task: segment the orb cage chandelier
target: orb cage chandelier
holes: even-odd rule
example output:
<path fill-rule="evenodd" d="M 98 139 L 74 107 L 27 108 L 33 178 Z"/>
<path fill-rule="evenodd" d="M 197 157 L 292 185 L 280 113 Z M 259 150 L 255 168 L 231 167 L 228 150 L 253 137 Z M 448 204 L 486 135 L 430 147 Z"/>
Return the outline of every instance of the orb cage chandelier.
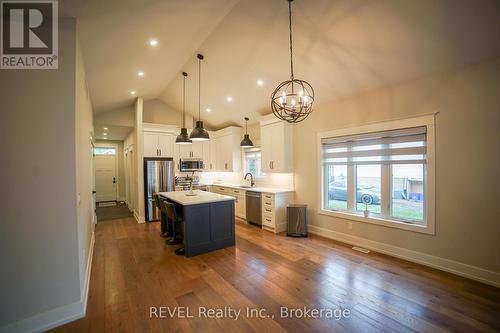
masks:
<path fill-rule="evenodd" d="M 292 123 L 297 123 L 306 119 L 313 110 L 314 94 L 314 90 L 310 84 L 306 81 L 294 78 L 293 63 L 292 23 L 291 2 L 294 0 L 287 0 L 289 8 L 289 33 L 290 55 L 290 79 L 279 84 L 272 94 L 271 97 L 271 108 L 274 115 L 280 119 Z"/>

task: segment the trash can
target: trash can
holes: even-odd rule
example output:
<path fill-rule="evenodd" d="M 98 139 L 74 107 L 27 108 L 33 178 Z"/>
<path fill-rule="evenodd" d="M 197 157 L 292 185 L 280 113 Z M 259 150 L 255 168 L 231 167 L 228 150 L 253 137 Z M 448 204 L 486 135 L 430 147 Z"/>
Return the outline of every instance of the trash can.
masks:
<path fill-rule="evenodd" d="M 291 204 L 287 206 L 287 236 L 294 237 L 308 237 L 307 224 L 307 205 L 303 204 Z"/>

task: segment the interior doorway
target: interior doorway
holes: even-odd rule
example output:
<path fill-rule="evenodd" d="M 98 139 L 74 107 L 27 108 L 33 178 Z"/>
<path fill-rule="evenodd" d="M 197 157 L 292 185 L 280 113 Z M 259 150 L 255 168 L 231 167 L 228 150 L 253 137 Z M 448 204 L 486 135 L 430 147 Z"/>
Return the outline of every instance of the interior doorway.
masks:
<path fill-rule="evenodd" d="M 116 202 L 117 198 L 117 149 L 117 145 L 110 144 L 109 146 L 98 146 L 94 148 L 94 152 L 95 156 L 94 160 L 95 170 L 95 181 L 96 201 L 97 203 L 108 202 Z"/>

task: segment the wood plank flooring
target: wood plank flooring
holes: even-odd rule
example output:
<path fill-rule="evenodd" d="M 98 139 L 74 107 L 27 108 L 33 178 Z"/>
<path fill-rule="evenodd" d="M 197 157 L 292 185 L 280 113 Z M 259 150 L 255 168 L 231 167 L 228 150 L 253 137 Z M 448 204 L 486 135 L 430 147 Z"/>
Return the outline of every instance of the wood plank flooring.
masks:
<path fill-rule="evenodd" d="M 53 332 L 328 332 L 500 332 L 500 289 L 495 288 L 429 268 L 376 253 L 362 254 L 351 250 L 350 246 L 316 236 L 299 239 L 276 235 L 242 223 L 236 223 L 236 247 L 190 258 L 179 257 L 174 254 L 175 246 L 168 246 L 159 236 L 159 223 L 137 224 L 133 218 L 98 222 L 86 317 L 53 330 Z M 322 319 L 292 317 L 282 317 L 281 307 L 288 309 L 301 309 L 306 308 L 348 310 L 350 315 L 340 318 L 326 318 L 324 311 Z M 226 307 L 243 310 L 238 320 L 227 318 L 205 319 L 197 309 L 217 309 L 221 311 Z M 150 307 L 189 309 L 194 318 L 166 314 L 166 318 L 150 318 Z M 246 315 L 247 309 L 266 309 L 263 318 Z"/>

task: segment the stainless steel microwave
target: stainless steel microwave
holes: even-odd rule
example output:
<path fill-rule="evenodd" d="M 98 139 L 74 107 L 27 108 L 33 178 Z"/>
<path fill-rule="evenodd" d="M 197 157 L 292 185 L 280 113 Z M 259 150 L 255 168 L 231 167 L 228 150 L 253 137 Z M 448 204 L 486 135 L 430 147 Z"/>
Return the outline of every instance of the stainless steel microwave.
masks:
<path fill-rule="evenodd" d="M 204 166 L 203 160 L 198 158 L 191 158 L 189 159 L 180 159 L 180 171 L 182 172 L 199 171 L 203 170 Z"/>

